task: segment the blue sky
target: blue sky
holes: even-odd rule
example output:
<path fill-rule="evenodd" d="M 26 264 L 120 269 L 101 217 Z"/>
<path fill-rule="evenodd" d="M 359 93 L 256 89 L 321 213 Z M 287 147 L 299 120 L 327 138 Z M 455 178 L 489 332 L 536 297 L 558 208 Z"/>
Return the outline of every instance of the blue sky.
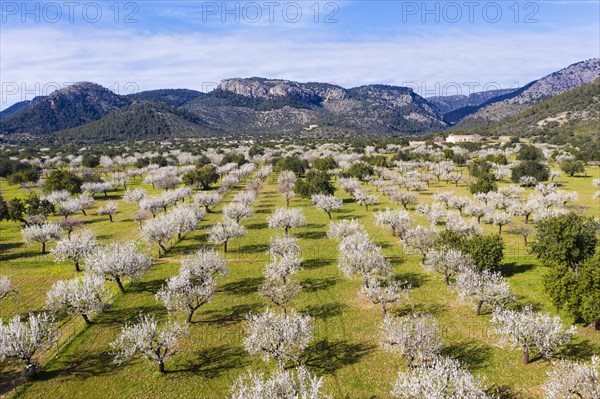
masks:
<path fill-rule="evenodd" d="M 0 8 L 0 60 L 2 91 L 0 105 L 2 109 L 18 101 L 47 93 L 72 82 L 86 80 L 97 82 L 123 94 L 141 90 L 184 87 L 204 91 L 212 90 L 223 78 L 259 76 L 305 81 L 324 81 L 348 87 L 376 83 L 410 86 L 423 95 L 466 94 L 484 89 L 516 87 L 581 60 L 600 57 L 600 1 L 369 1 L 147 1 L 3 1 Z"/>

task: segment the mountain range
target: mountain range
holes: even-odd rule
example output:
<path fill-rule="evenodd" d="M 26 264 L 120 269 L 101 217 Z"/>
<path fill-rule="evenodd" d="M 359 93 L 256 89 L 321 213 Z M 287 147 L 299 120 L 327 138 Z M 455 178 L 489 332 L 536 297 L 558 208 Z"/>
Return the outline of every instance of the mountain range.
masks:
<path fill-rule="evenodd" d="M 368 85 L 348 89 L 332 84 L 313 82 L 302 83 L 287 80 L 260 78 L 235 78 L 222 80 L 216 89 L 208 93 L 185 89 L 165 89 L 148 91 L 122 96 L 94 83 L 82 82 L 58 90 L 47 96 L 15 104 L 0 113 L 0 133 L 10 136 L 49 136 L 86 141 L 112 141 L 194 136 L 303 134 L 316 137 L 339 136 L 403 136 L 447 129 L 460 130 L 479 129 L 508 121 L 537 105 L 564 93 L 590 83 L 600 77 L 600 58 L 577 63 L 518 88 L 488 91 L 464 96 L 452 96 L 423 98 L 409 88 L 385 85 Z M 594 113 L 571 109 L 570 113 L 586 118 Z M 578 104 L 571 98 L 570 103 Z"/>

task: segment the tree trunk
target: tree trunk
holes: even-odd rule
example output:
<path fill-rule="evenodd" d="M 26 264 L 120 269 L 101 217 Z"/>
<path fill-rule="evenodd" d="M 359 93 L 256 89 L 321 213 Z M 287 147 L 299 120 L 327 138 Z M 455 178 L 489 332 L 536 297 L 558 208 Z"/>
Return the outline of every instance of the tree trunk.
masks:
<path fill-rule="evenodd" d="M 477 316 L 480 316 L 481 312 L 481 309 L 483 305 L 483 301 L 479 301 L 477 304 L 476 312 Z"/>
<path fill-rule="evenodd" d="M 499 225 L 499 233 L 501 236 L 502 232 L 502 225 Z"/>
<path fill-rule="evenodd" d="M 331 211 L 327 211 L 327 213 L 329 220 L 332 220 L 331 213 Z"/>
<path fill-rule="evenodd" d="M 285 366 L 284 363 L 281 358 L 277 357 L 276 359 L 278 363 L 280 370 L 283 371 L 285 370 Z"/>
<path fill-rule="evenodd" d="M 187 318 L 187 322 L 190 323 L 192 322 L 193 314 L 194 316 L 195 309 L 190 309 L 190 311 Z"/>
<path fill-rule="evenodd" d="M 46 252 L 46 243 L 44 242 L 42 242 L 42 254 L 45 254 Z"/>
<path fill-rule="evenodd" d="M 224 253 L 227 253 L 227 246 L 228 242 L 226 240 L 223 245 L 224 251 Z"/>
<path fill-rule="evenodd" d="M 446 274 L 448 275 L 445 275 L 445 282 L 448 287 L 450 284 L 450 275 Z"/>
<path fill-rule="evenodd" d="M 82 209 L 82 212 L 84 216 L 88 216 L 87 215 L 84 209 Z"/>
<path fill-rule="evenodd" d="M 529 218 L 530 214 L 526 214 L 525 217 L 525 224 L 528 224 L 529 220 Z"/>
<path fill-rule="evenodd" d="M 109 214 L 109 218 L 110 222 L 113 222 L 113 219 L 112 214 Z"/>
<path fill-rule="evenodd" d="M 164 374 L 165 372 L 165 368 L 163 360 L 162 362 L 161 360 L 158 364 L 159 368 L 159 372 Z"/>
<path fill-rule="evenodd" d="M 599 331 L 600 329 L 600 318 L 594 321 L 594 326 L 595 330 Z"/>
<path fill-rule="evenodd" d="M 77 272 L 80 272 L 81 270 L 79 265 L 79 261 L 78 260 L 73 264 L 75 264 L 75 268 Z"/>
<path fill-rule="evenodd" d="M 529 365 L 529 349 L 527 346 L 523 346 L 523 364 L 527 365 L 528 363 Z"/>
<path fill-rule="evenodd" d="M 125 290 L 119 276 L 116 276 L 115 278 L 115 282 L 116 282 L 118 286 L 120 291 L 124 294 L 125 292 Z"/>
<path fill-rule="evenodd" d="M 92 323 L 91 322 L 88 316 L 86 315 L 88 314 L 82 313 L 81 315 L 84 320 L 88 325 Z"/>
<path fill-rule="evenodd" d="M 167 252 L 167 250 L 162 243 L 158 242 L 160 243 L 158 243 L 160 248 L 162 249 L 164 254 L 168 253 Z M 160 254 L 160 250 L 159 253 Z M 160 257 L 160 255 L 158 256 Z"/>
<path fill-rule="evenodd" d="M 288 231 L 289 231 L 289 227 L 285 227 L 284 232 L 285 230 L 285 235 L 286 237 L 289 236 Z"/>

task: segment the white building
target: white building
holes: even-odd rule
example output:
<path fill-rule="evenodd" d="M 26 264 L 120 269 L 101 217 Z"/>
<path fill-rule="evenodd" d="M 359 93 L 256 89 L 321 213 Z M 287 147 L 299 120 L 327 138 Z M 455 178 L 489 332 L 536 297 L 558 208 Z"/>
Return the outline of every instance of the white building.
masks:
<path fill-rule="evenodd" d="M 483 137 L 479 135 L 475 134 L 476 135 L 450 135 L 444 140 L 448 143 L 456 143 L 469 142 L 478 143 L 482 141 Z"/>

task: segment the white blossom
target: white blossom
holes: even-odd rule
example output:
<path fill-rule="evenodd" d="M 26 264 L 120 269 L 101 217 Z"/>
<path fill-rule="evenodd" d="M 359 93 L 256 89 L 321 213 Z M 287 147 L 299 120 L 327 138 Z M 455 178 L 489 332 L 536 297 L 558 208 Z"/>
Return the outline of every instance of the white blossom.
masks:
<path fill-rule="evenodd" d="M 126 324 L 121 330 L 121 334 L 111 345 L 114 352 L 115 362 L 120 364 L 132 358 L 138 354 L 150 361 L 157 364 L 160 372 L 165 373 L 164 362 L 178 352 L 178 338 L 185 334 L 186 330 L 184 326 L 171 322 L 167 323 L 164 327 L 160 328 L 154 316 L 148 315 L 139 315 L 137 324 L 133 325 Z"/>
<path fill-rule="evenodd" d="M 152 258 L 144 253 L 140 252 L 135 242 L 130 241 L 128 242 L 112 242 L 104 246 L 99 247 L 96 251 L 86 256 L 84 261 L 90 272 L 96 274 L 103 276 L 109 280 L 116 282 L 121 292 L 125 292 L 122 282 L 122 278 L 129 278 L 133 280 L 142 277 L 152 264 Z"/>
<path fill-rule="evenodd" d="M 381 344 L 384 349 L 397 353 L 403 357 L 406 361 L 408 366 L 413 366 L 415 362 L 420 365 L 426 365 L 433 361 L 439 354 L 442 348 L 443 342 L 439 335 L 438 325 L 435 319 L 430 315 L 417 315 L 413 314 L 400 318 L 386 317 L 381 328 L 382 337 Z"/>
<path fill-rule="evenodd" d="M 506 305 L 507 303 L 516 300 L 512 294 L 508 283 L 499 272 L 493 272 L 486 269 L 481 271 L 471 268 L 465 268 L 460 271 L 456 278 L 456 288 L 459 294 L 460 300 L 468 300 L 473 302 L 476 308 L 477 315 L 480 315 L 481 309 L 484 304 L 490 305 L 493 308 Z"/>
<path fill-rule="evenodd" d="M 494 310 L 491 321 L 495 326 L 495 330 L 501 337 L 500 344 L 516 349 L 523 349 L 523 361 L 526 365 L 529 361 L 530 351 L 536 348 L 540 355 L 546 358 L 552 357 L 559 347 L 569 342 L 575 331 L 575 326 L 565 330 L 561 324 L 561 319 L 557 316 L 553 317 L 549 315 L 535 312 L 529 305 L 522 310 L 513 310 L 502 308 L 498 308 Z"/>
<path fill-rule="evenodd" d="M 86 256 L 94 252 L 98 247 L 98 243 L 94 234 L 89 230 L 83 230 L 74 234 L 68 238 L 64 238 L 57 242 L 56 246 L 52 249 L 51 253 L 54 255 L 57 262 L 61 262 L 68 259 L 74 263 L 76 271 L 80 271 L 80 267 L 79 262 Z"/>
<path fill-rule="evenodd" d="M 568 361 L 559 361 L 553 364 L 553 368 L 548 374 L 548 381 L 541 387 L 545 394 L 544 399 L 569 399 L 573 398 L 584 399 L 593 399 L 600 398 L 600 356 L 594 355 L 588 364 L 577 361 L 572 362 Z"/>
<path fill-rule="evenodd" d="M 327 213 L 330 221 L 331 219 L 331 212 L 338 209 L 342 208 L 343 204 L 343 199 L 330 195 L 317 194 L 310 197 L 314 205 L 323 210 Z"/>
<path fill-rule="evenodd" d="M 103 277 L 96 275 L 86 275 L 81 278 L 79 277 L 69 280 L 60 280 L 54 284 L 52 288 L 47 292 L 46 307 L 47 309 L 58 312 L 63 311 L 74 314 L 76 313 L 81 315 L 87 324 L 91 323 L 88 317 L 102 311 L 110 297 L 109 291 L 105 288 L 105 281 Z"/>
<path fill-rule="evenodd" d="M 304 227 L 306 224 L 306 220 L 301 209 L 299 208 L 292 208 L 288 209 L 282 208 L 276 208 L 271 216 L 267 220 L 269 228 L 280 228 L 284 229 L 285 235 L 287 236 L 290 229 L 295 228 Z"/>
<path fill-rule="evenodd" d="M 217 245 L 223 245 L 224 252 L 227 252 L 228 242 L 233 238 L 238 238 L 244 236 L 247 230 L 242 226 L 232 221 L 225 220 L 224 222 L 218 223 L 212 226 L 208 229 L 209 243 Z"/>
<path fill-rule="evenodd" d="M 314 330 L 312 317 L 306 315 L 302 315 L 293 310 L 286 315 L 278 314 L 268 309 L 262 313 L 258 314 L 251 313 L 247 316 L 246 323 L 247 336 L 243 340 L 246 350 L 252 355 L 259 355 L 263 360 L 268 361 L 272 356 L 276 361 L 283 372 L 286 361 L 298 362 L 300 357 L 312 339 Z"/>
<path fill-rule="evenodd" d="M 300 366 L 295 371 L 283 371 L 275 372 L 270 378 L 258 373 L 249 372 L 237 379 L 231 390 L 232 394 L 230 399 L 329 399 L 330 397 L 323 393 L 323 378 L 314 376 L 304 366 Z"/>
<path fill-rule="evenodd" d="M 29 244 L 33 242 L 38 242 L 42 243 L 42 253 L 45 254 L 46 252 L 46 243 L 49 242 L 61 239 L 63 235 L 61 225 L 57 223 L 50 222 L 39 225 L 33 225 L 27 226 L 21 229 L 21 233 L 26 244 Z"/>

